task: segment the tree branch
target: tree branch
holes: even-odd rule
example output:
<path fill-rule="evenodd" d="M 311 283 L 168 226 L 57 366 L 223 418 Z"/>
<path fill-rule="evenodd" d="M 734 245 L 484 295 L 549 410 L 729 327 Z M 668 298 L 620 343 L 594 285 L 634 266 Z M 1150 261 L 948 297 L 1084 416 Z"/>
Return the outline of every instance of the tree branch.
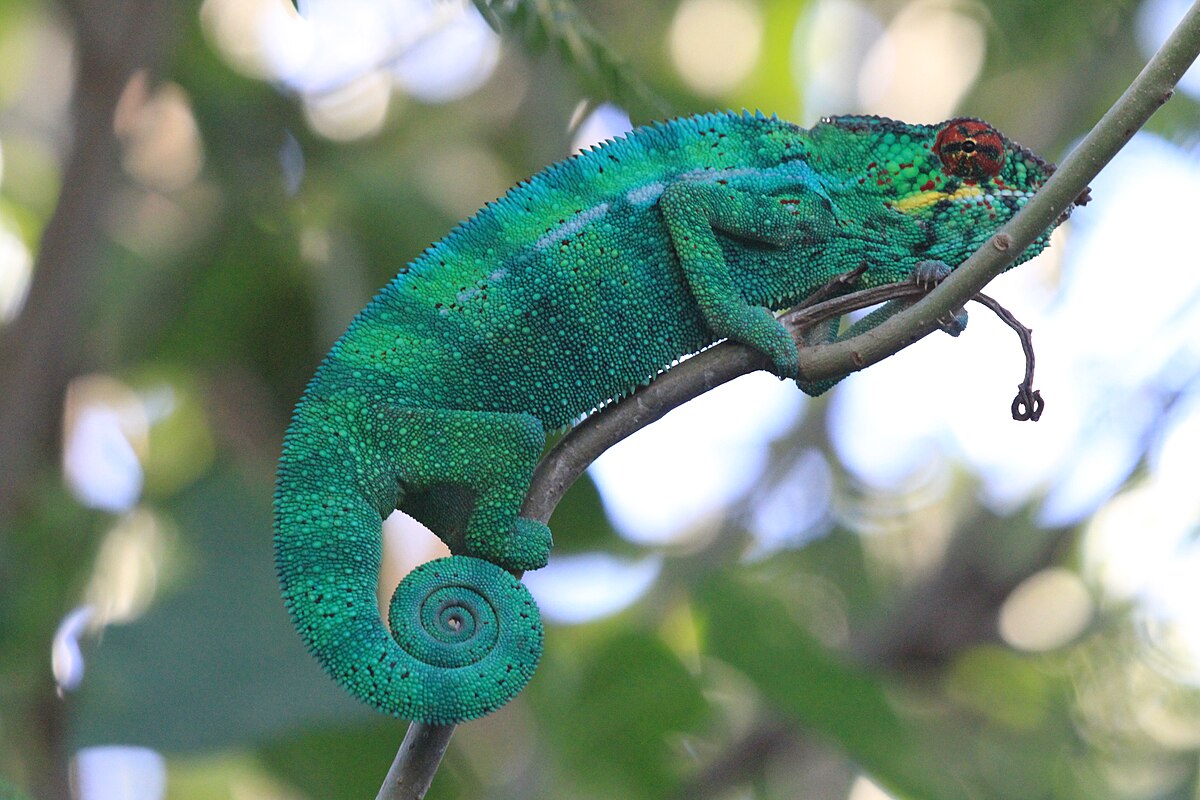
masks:
<path fill-rule="evenodd" d="M 820 380 L 865 368 L 891 355 L 937 328 L 937 320 L 958 308 L 1004 270 L 1038 235 L 1070 208 L 1089 183 L 1173 93 L 1175 84 L 1200 53 L 1200 3 L 1195 1 L 1163 46 L 1158 50 L 1120 98 L 1099 121 L 1025 207 L 921 301 L 854 339 L 810 348 L 802 352 L 801 373 L 808 380 Z"/>
<path fill-rule="evenodd" d="M 709 390 L 742 375 L 768 367 L 770 361 L 759 352 L 738 343 L 725 342 L 675 366 L 618 403 L 612 404 L 585 419 L 541 459 L 520 514 L 546 523 L 566 491 L 594 459 L 618 441 L 661 418 L 671 410 Z M 377 800 L 420 800 L 427 793 L 455 728 L 412 722 L 377 796 Z M 786 326 L 796 335 L 813 324 L 892 299 L 917 296 L 923 291 L 914 284 L 903 283 L 867 289 L 793 311 L 784 316 Z"/>
<path fill-rule="evenodd" d="M 961 307 L 1003 270 L 1084 193 L 1088 184 L 1173 92 L 1174 85 L 1200 53 L 1200 4 L 1198 0 L 1118 101 L 1109 110 L 1032 200 L 986 243 L 927 296 L 867 332 L 845 341 L 800 348 L 800 373 L 807 382 L 844 376 L 888 357 L 936 329 L 939 319 Z M 585 420 L 551 450 L 538 466 L 522 514 L 545 521 L 566 490 L 596 456 L 636 430 L 664 416 L 672 408 L 739 375 L 766 368 L 766 359 L 742 345 L 727 343 L 709 349 L 669 370 L 648 386 Z M 454 727 L 412 724 L 377 800 L 419 800 L 425 796 Z M 784 317 L 793 332 L 830 310 L 824 302 L 801 312 L 802 322 Z"/>

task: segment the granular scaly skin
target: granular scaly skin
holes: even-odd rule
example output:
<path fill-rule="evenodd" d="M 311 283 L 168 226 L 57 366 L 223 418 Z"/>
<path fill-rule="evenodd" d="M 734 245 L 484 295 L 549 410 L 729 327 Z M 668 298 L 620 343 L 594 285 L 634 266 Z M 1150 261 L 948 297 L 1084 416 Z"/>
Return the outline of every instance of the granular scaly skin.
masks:
<path fill-rule="evenodd" d="M 276 562 L 284 599 L 298 630 L 327 671 L 355 695 L 386 713 L 441 725 L 487 714 L 518 694 L 537 666 L 543 635 L 536 607 L 523 586 L 505 571 L 541 568 L 549 557 L 550 532 L 540 523 L 517 516 L 547 433 L 630 391 L 681 357 L 725 337 L 765 352 L 779 376 L 797 376 L 798 347 L 770 311 L 793 305 L 840 273 L 866 264 L 860 286 L 890 283 L 960 263 L 1030 198 L 1053 169 L 979 120 L 960 119 L 937 125 L 913 125 L 876 117 L 833 117 L 810 129 L 759 115 L 717 113 L 654 124 L 547 168 L 486 207 L 408 264 L 356 318 L 325 359 L 300 401 L 285 439 L 275 498 Z M 418 569 L 396 589 L 385 628 L 375 600 L 382 518 L 398 507 L 425 522 L 456 555 Z M 1017 260 L 1024 261 L 1044 248 L 1049 230 Z"/>

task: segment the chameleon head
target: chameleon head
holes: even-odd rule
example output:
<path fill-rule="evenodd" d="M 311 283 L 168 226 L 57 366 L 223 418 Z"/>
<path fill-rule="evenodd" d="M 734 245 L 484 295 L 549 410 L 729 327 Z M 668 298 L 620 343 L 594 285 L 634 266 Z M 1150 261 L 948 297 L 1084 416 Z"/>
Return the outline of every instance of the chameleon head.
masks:
<path fill-rule="evenodd" d="M 846 164 L 840 165 L 859 191 L 852 193 L 873 207 L 855 209 L 855 214 L 889 215 L 896 226 L 888 226 L 894 239 L 909 240 L 921 257 L 938 259 L 956 266 L 1020 209 L 1054 172 L 1054 166 L 1004 136 L 990 124 L 976 118 L 957 118 L 935 125 L 913 125 L 880 117 L 842 116 L 823 119 L 820 128 L 842 141 Z M 1048 231 L 1018 261 L 1024 260 L 1044 248 Z M 912 229 L 906 237 L 903 228 Z M 1087 202 L 1085 195 L 1077 203 Z"/>

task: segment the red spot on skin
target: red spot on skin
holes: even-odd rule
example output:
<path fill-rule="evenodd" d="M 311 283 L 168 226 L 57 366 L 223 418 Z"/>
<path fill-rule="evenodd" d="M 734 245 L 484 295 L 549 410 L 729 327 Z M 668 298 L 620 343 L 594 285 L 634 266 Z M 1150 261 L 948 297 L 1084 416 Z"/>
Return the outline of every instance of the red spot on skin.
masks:
<path fill-rule="evenodd" d="M 920 187 L 921 191 L 932 191 L 935 187 L 935 183 L 933 180 L 929 180 L 924 184 Z"/>

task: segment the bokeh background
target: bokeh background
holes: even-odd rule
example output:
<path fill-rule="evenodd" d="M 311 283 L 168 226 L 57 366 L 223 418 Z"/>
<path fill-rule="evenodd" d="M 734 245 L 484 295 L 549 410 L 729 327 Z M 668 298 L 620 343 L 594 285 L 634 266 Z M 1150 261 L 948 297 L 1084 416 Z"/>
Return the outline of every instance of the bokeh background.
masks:
<path fill-rule="evenodd" d="M 290 409 L 320 357 L 378 286 L 471 211 L 550 162 L 650 119 L 724 108 L 759 108 L 807 125 L 830 113 L 865 112 L 931 122 L 962 114 L 981 116 L 1049 159 L 1059 159 L 1117 97 L 1187 6 L 1173 0 L 1063 2 L 943 0 L 687 0 L 664 2 L 529 0 L 496 6 L 490 24 L 473 5 L 445 0 L 209 0 L 193 5 L 140 0 L 2 0 L 0 25 L 0 797 L 219 800 L 373 797 L 406 728 L 359 705 L 325 678 L 291 629 L 276 591 L 269 537 L 273 463 Z M 500 713 L 458 729 L 431 798 L 1057 798 L 1181 800 L 1200 797 L 1200 305 L 1195 196 L 1200 183 L 1200 75 L 1195 74 L 1093 184 L 1094 201 L 1057 232 L 1048 253 L 995 281 L 990 291 L 1033 328 L 1046 414 L 1038 424 L 1011 422 L 1007 408 L 1024 365 L 1013 333 L 980 308 L 959 340 L 937 334 L 814 401 L 766 375 L 746 377 L 693 403 L 607 453 L 559 507 L 552 565 L 526 577 L 549 622 L 546 659 L 528 689 Z M 391 519 L 382 593 L 438 546 L 408 521 Z"/>

